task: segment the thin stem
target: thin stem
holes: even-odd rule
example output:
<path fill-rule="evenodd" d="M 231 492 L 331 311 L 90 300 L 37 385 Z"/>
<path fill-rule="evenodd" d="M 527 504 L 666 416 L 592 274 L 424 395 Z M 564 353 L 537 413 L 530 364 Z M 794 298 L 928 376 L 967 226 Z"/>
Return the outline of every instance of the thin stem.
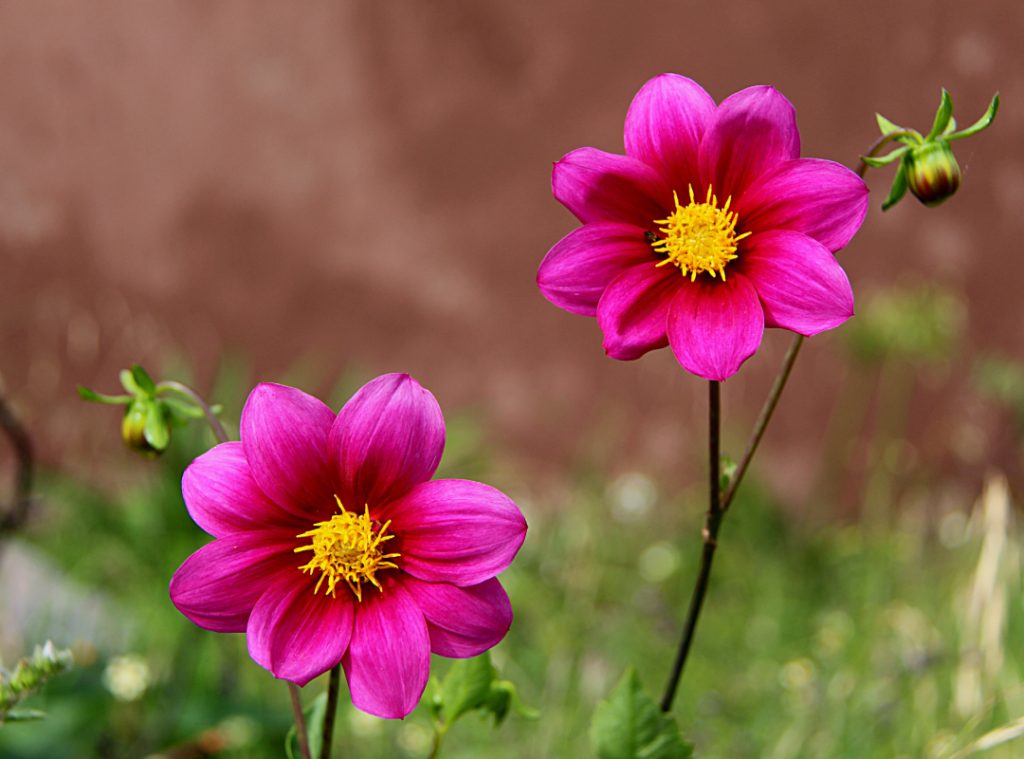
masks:
<path fill-rule="evenodd" d="M 223 426 L 212 409 L 198 393 L 187 385 L 174 380 L 164 380 L 157 385 L 158 390 L 168 390 L 176 392 L 187 397 L 201 409 L 211 429 L 219 443 L 228 442 L 229 438 Z"/>
<path fill-rule="evenodd" d="M 333 735 L 339 694 L 340 674 L 340 664 L 336 664 L 330 671 L 326 709 L 322 737 L 320 759 L 330 759 L 332 749 Z"/>
<path fill-rule="evenodd" d="M 296 729 L 300 752 L 301 759 L 311 759 L 311 756 L 307 731 L 299 693 L 299 687 L 293 683 L 289 682 L 288 686 L 291 703 Z"/>
<path fill-rule="evenodd" d="M 30 507 L 34 468 L 34 457 L 32 444 L 28 433 L 3 396 L 0 394 L 0 427 L 10 440 L 17 462 L 13 495 L 9 507 L 0 512 L 0 535 L 18 530 L 28 517 Z"/>
<path fill-rule="evenodd" d="M 661 704 L 661 711 L 666 712 L 671 710 L 679 682 L 694 638 L 696 627 L 709 583 L 714 555 L 717 547 L 717 536 L 724 513 L 720 496 L 720 382 L 710 381 L 709 386 L 709 504 L 702 533 L 703 547 L 699 571 L 687 615 L 679 647 Z"/>
<path fill-rule="evenodd" d="M 441 748 L 443 744 L 443 740 L 448 728 L 447 724 L 438 722 L 435 726 L 431 752 L 428 759 L 437 759 L 440 755 Z"/>
<path fill-rule="evenodd" d="M 723 496 L 721 508 L 723 512 L 728 509 L 757 449 L 775 410 L 805 338 L 797 333 L 794 338 L 787 352 L 782 365 L 765 402 L 747 444 L 747 447 Z"/>
<path fill-rule="evenodd" d="M 722 512 L 728 509 L 758 447 L 785 387 L 798 354 L 805 338 L 797 333 L 785 356 L 782 364 L 748 441 L 747 446 L 728 488 L 722 498 Z M 874 156 L 887 144 L 894 139 L 908 133 L 898 132 L 880 137 L 869 149 L 865 156 Z M 870 166 L 861 159 L 854 173 L 863 179 Z"/>

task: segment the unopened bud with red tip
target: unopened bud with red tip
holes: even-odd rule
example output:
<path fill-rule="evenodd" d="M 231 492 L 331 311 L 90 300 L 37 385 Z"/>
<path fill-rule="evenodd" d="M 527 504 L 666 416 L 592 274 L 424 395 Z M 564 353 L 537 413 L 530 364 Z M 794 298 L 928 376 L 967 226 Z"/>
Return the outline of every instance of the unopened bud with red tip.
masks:
<path fill-rule="evenodd" d="M 942 140 L 924 144 L 911 150 L 907 167 L 907 181 L 910 190 L 921 202 L 930 207 L 938 205 L 957 191 L 961 180 L 961 171 L 956 159 L 948 143 Z"/>

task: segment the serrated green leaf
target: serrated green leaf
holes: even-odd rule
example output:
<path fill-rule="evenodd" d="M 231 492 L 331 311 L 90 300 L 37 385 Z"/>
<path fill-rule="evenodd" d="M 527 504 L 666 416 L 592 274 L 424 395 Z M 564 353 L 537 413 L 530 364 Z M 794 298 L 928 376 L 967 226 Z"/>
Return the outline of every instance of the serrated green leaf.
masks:
<path fill-rule="evenodd" d="M 463 713 L 486 706 L 492 683 L 496 680 L 496 671 L 491 662 L 487 652 L 475 658 L 458 660 L 454 662 L 441 684 L 441 708 L 444 724 L 450 727 Z"/>
<path fill-rule="evenodd" d="M 901 147 L 882 157 L 866 156 L 862 156 L 861 160 L 869 166 L 877 168 L 887 165 L 901 158 L 909 149 L 908 147 Z"/>
<path fill-rule="evenodd" d="M 982 117 L 972 125 L 963 130 L 950 134 L 945 138 L 949 140 L 959 139 L 971 136 L 987 128 L 993 121 L 999 109 L 1000 101 L 999 93 L 996 93 Z"/>
<path fill-rule="evenodd" d="M 943 87 L 940 98 L 940 103 L 935 116 L 932 127 L 925 139 L 929 141 L 945 131 L 952 115 L 953 105 L 951 97 L 948 91 Z"/>
<path fill-rule="evenodd" d="M 894 132 L 903 131 L 903 128 L 887 119 L 879 113 L 876 113 L 876 122 L 883 136 L 890 134 Z"/>
<path fill-rule="evenodd" d="M 46 714 L 40 710 L 32 709 L 18 709 L 5 713 L 0 720 L 0 725 L 4 722 L 16 722 L 37 721 L 45 718 Z"/>
<path fill-rule="evenodd" d="M 907 175 L 909 152 L 904 157 L 899 166 L 893 180 L 889 195 L 882 205 L 882 210 L 886 211 L 901 199 L 905 194 L 908 188 Z"/>
<path fill-rule="evenodd" d="M 157 390 L 156 385 L 148 373 L 139 365 L 135 364 L 129 369 L 137 387 L 144 393 L 149 396 L 155 396 Z"/>
<path fill-rule="evenodd" d="M 158 400 L 147 403 L 144 434 L 145 439 L 154 450 L 162 451 L 167 448 L 170 438 L 170 430 L 168 421 Z"/>
<path fill-rule="evenodd" d="M 132 401 L 132 396 L 128 395 L 110 395 L 98 393 L 83 386 L 78 386 L 77 391 L 80 397 L 86 401 L 110 405 L 126 405 Z"/>
<path fill-rule="evenodd" d="M 613 690 L 608 699 L 600 703 L 595 712 L 590 731 L 591 742 L 598 759 L 691 759 L 692 747 L 683 740 L 673 719 L 660 711 L 655 703 L 642 689 L 636 671 L 630 668 Z"/>

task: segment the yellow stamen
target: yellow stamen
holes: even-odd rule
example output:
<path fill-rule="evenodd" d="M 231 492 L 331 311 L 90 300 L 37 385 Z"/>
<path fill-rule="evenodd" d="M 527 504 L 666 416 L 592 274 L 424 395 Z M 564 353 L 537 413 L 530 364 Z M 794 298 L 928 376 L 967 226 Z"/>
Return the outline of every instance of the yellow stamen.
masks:
<path fill-rule="evenodd" d="M 396 537 L 387 533 L 391 520 L 379 525 L 370 518 L 368 504 L 362 514 L 346 511 L 339 498 L 335 497 L 341 513 L 333 515 L 330 520 L 316 523 L 313 529 L 295 536 L 299 538 L 312 538 L 311 544 L 296 548 L 293 552 L 313 551 L 313 556 L 310 561 L 298 569 L 311 575 L 318 571 L 322 573 L 313 591 L 317 593 L 326 580 L 326 594 L 336 598 L 336 587 L 344 581 L 358 600 L 362 601 L 362 584 L 368 582 L 382 591 L 382 587 L 376 576 L 377 571 L 399 568 L 391 559 L 398 558 L 400 553 L 384 553 L 382 544 Z"/>
<path fill-rule="evenodd" d="M 665 257 L 655 266 L 662 266 L 670 263 L 678 266 L 682 274 L 694 281 L 698 274 L 706 272 L 712 277 L 720 276 L 724 282 L 726 265 L 737 257 L 738 242 L 752 234 L 748 231 L 738 235 L 734 232 L 739 214 L 729 211 L 731 196 L 727 198 L 723 206 L 718 208 L 718 200 L 709 185 L 705 202 L 696 202 L 693 187 L 689 185 L 689 203 L 683 207 L 679 202 L 677 193 L 673 192 L 675 210 L 664 220 L 655 220 L 663 237 L 652 245 L 653 250 Z"/>

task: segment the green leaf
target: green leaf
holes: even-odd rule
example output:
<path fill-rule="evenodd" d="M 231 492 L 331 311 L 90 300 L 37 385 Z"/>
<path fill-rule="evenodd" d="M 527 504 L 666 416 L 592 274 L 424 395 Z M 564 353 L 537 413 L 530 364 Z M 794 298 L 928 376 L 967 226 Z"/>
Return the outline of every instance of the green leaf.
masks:
<path fill-rule="evenodd" d="M 492 682 L 496 680 L 497 673 L 490 660 L 489 653 L 485 653 L 475 658 L 458 660 L 451 666 L 441 685 L 441 707 L 445 725 L 450 726 L 464 713 L 485 706 L 488 700 Z"/>
<path fill-rule="evenodd" d="M 136 386 L 148 396 L 152 397 L 156 395 L 157 388 L 154 382 L 148 373 L 139 365 L 135 364 L 130 369 L 133 380 L 134 379 Z"/>
<path fill-rule="evenodd" d="M 602 701 L 595 712 L 590 732 L 591 741 L 598 759 L 691 759 L 692 747 L 683 740 L 673 719 L 661 712 L 656 704 L 642 689 L 636 672 L 630 667 L 606 701 Z"/>
<path fill-rule="evenodd" d="M 135 381 L 134 376 L 130 370 L 124 369 L 119 374 L 119 378 L 122 385 L 126 391 L 134 396 L 141 396 L 145 394 Z"/>
<path fill-rule="evenodd" d="M 895 174 L 888 198 L 882 203 L 882 210 L 886 211 L 901 199 L 905 194 L 908 188 L 907 175 L 908 164 L 910 153 L 908 152 L 904 156 Z"/>
<path fill-rule="evenodd" d="M 493 715 L 495 726 L 499 726 L 511 710 L 525 719 L 534 720 L 538 719 L 540 715 L 539 711 L 523 703 L 514 684 L 507 680 L 499 680 L 491 683 L 490 689 L 487 700 L 483 707 Z"/>
<path fill-rule="evenodd" d="M 943 131 L 943 136 L 946 136 L 955 132 L 957 124 L 955 117 L 951 117 L 946 127 Z"/>
<path fill-rule="evenodd" d="M 145 440 L 157 451 L 162 451 L 167 448 L 170 438 L 170 430 L 166 416 L 158 400 L 147 403 L 144 431 Z"/>
<path fill-rule="evenodd" d="M 10 711 L 5 714 L 0 714 L 0 725 L 5 722 L 16 722 L 37 721 L 45 718 L 46 714 L 40 710 L 32 709 L 19 709 Z"/>
<path fill-rule="evenodd" d="M 945 138 L 949 140 L 959 139 L 971 136 L 987 128 L 993 121 L 998 111 L 1000 103 L 999 93 L 996 93 L 982 117 L 972 125 L 963 130 L 950 134 Z"/>
<path fill-rule="evenodd" d="M 77 389 L 79 396 L 86 401 L 110 405 L 128 405 L 132 400 L 132 396 L 128 395 L 108 395 L 95 392 L 83 386 L 78 386 Z"/>
<path fill-rule="evenodd" d="M 940 105 L 936 113 L 932 128 L 926 137 L 926 141 L 934 138 L 944 132 L 951 118 L 953 109 L 953 105 L 951 97 L 946 89 L 942 88 L 940 100 Z"/>
<path fill-rule="evenodd" d="M 887 119 L 879 113 L 876 113 L 876 121 L 883 136 L 893 133 L 893 132 L 904 131 L 903 128 Z"/>
<path fill-rule="evenodd" d="M 901 158 L 909 149 L 908 147 L 901 147 L 882 157 L 866 156 L 861 156 L 861 160 L 867 165 L 875 168 L 879 168 L 889 164 Z"/>

